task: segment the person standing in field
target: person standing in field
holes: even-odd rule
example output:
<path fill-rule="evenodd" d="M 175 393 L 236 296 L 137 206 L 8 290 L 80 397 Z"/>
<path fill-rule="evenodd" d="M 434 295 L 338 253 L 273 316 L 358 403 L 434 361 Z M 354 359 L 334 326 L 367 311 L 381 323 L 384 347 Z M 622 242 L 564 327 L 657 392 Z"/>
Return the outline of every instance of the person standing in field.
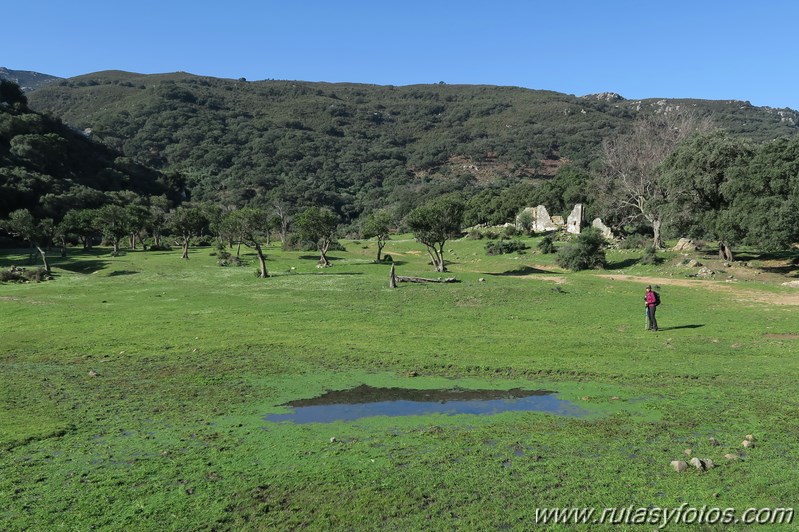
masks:
<path fill-rule="evenodd" d="M 651 285 L 646 287 L 645 301 L 647 324 L 647 330 L 658 331 L 658 326 L 656 318 L 656 308 L 660 302 L 658 294 L 652 290 Z"/>

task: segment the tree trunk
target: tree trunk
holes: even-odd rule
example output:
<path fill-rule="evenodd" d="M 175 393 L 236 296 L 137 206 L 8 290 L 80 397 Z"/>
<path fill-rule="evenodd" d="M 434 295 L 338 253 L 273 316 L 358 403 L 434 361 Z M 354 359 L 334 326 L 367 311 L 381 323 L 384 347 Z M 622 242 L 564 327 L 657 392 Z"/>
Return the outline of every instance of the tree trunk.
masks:
<path fill-rule="evenodd" d="M 268 248 L 271 244 L 271 231 L 266 231 L 266 240 L 265 244 Z"/>
<path fill-rule="evenodd" d="M 241 241 L 240 240 L 237 244 L 237 248 L 236 257 L 239 258 L 240 256 L 241 245 Z"/>
<path fill-rule="evenodd" d="M 430 263 L 435 269 L 437 266 L 437 258 L 433 250 L 429 245 L 427 248 L 430 259 Z"/>
<path fill-rule="evenodd" d="M 653 245 L 656 250 L 664 250 L 664 244 L 662 238 L 661 232 L 662 220 L 658 219 L 652 220 L 653 232 Z"/>
<path fill-rule="evenodd" d="M 720 259 L 730 262 L 734 262 L 733 254 L 731 248 L 723 241 L 719 241 L 719 255 Z"/>
<path fill-rule="evenodd" d="M 380 263 L 381 261 L 382 263 L 382 251 L 385 245 L 385 241 L 378 237 L 377 243 L 378 249 L 376 262 Z"/>
<path fill-rule="evenodd" d="M 438 262 L 436 270 L 438 272 L 446 272 L 447 270 L 444 259 L 443 250 L 445 243 L 441 243 L 438 249 L 435 250 L 438 256 Z"/>
<path fill-rule="evenodd" d="M 393 289 L 397 287 L 397 284 L 395 272 L 395 265 L 392 263 L 390 271 L 390 282 L 389 286 L 392 290 Z"/>
<path fill-rule="evenodd" d="M 119 241 L 119 239 L 115 237 L 112 242 L 113 246 L 113 250 L 112 255 L 114 256 L 118 256 L 120 252 Z"/>
<path fill-rule="evenodd" d="M 268 273 L 266 267 L 265 257 L 264 256 L 261 247 L 259 243 L 255 243 L 255 249 L 258 257 L 259 265 L 259 278 L 268 278 Z"/>
<path fill-rule="evenodd" d="M 50 266 L 47 260 L 47 254 L 45 249 L 38 245 L 36 245 L 36 248 L 39 252 L 40 253 L 45 271 L 49 274 L 51 273 Z"/>
<path fill-rule="evenodd" d="M 320 256 L 319 264 L 324 267 L 329 267 L 330 263 L 326 256 L 326 254 L 329 248 L 330 243 L 329 241 L 325 241 L 319 246 Z"/>
<path fill-rule="evenodd" d="M 189 237 L 184 237 L 182 247 L 182 254 L 181 258 L 184 259 L 188 260 L 189 258 L 188 254 L 189 246 Z"/>
<path fill-rule="evenodd" d="M 431 263 L 434 267 L 434 271 L 439 272 L 439 258 L 435 246 L 426 245 L 427 247 L 428 253 L 431 259 Z"/>
<path fill-rule="evenodd" d="M 281 214 L 281 223 L 280 234 L 281 244 L 285 243 L 287 237 L 289 225 L 290 221 L 289 221 L 288 217 Z"/>
<path fill-rule="evenodd" d="M 61 249 L 60 251 L 62 259 L 67 257 L 67 246 L 66 239 L 65 237 L 61 237 L 60 242 L 61 240 Z"/>

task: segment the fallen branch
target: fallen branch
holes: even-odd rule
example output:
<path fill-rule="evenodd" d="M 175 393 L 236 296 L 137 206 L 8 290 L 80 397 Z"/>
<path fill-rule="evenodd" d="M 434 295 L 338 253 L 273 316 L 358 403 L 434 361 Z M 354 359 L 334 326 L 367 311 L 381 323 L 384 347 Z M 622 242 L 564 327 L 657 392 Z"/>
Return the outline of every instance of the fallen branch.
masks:
<path fill-rule="evenodd" d="M 390 272 L 390 288 L 396 288 L 398 282 L 426 283 L 456 283 L 460 281 L 453 277 L 445 278 L 429 278 L 406 276 L 400 276 L 395 274 L 395 268 L 393 263 Z"/>
<path fill-rule="evenodd" d="M 452 283 L 459 282 L 456 278 L 452 277 L 448 278 L 426 278 L 418 277 L 400 276 L 396 276 L 397 283 L 398 282 L 429 283 Z"/>

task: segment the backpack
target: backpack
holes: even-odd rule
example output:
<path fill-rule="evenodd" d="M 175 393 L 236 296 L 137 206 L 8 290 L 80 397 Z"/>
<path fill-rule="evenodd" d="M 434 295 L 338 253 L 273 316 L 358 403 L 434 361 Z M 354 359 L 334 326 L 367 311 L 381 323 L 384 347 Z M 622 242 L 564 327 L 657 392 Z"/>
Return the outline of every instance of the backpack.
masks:
<path fill-rule="evenodd" d="M 661 302 L 661 300 L 658 292 L 654 291 L 653 291 L 655 298 L 655 306 L 659 306 Z"/>

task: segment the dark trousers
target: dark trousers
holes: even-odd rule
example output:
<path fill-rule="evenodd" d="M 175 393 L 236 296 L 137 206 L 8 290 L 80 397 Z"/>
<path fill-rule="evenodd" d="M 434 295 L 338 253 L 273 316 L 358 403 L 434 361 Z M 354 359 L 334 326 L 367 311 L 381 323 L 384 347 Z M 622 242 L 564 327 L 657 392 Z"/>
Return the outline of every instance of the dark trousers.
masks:
<path fill-rule="evenodd" d="M 657 331 L 658 327 L 656 317 L 656 305 L 647 305 L 646 309 L 647 323 L 647 330 L 653 330 Z"/>

